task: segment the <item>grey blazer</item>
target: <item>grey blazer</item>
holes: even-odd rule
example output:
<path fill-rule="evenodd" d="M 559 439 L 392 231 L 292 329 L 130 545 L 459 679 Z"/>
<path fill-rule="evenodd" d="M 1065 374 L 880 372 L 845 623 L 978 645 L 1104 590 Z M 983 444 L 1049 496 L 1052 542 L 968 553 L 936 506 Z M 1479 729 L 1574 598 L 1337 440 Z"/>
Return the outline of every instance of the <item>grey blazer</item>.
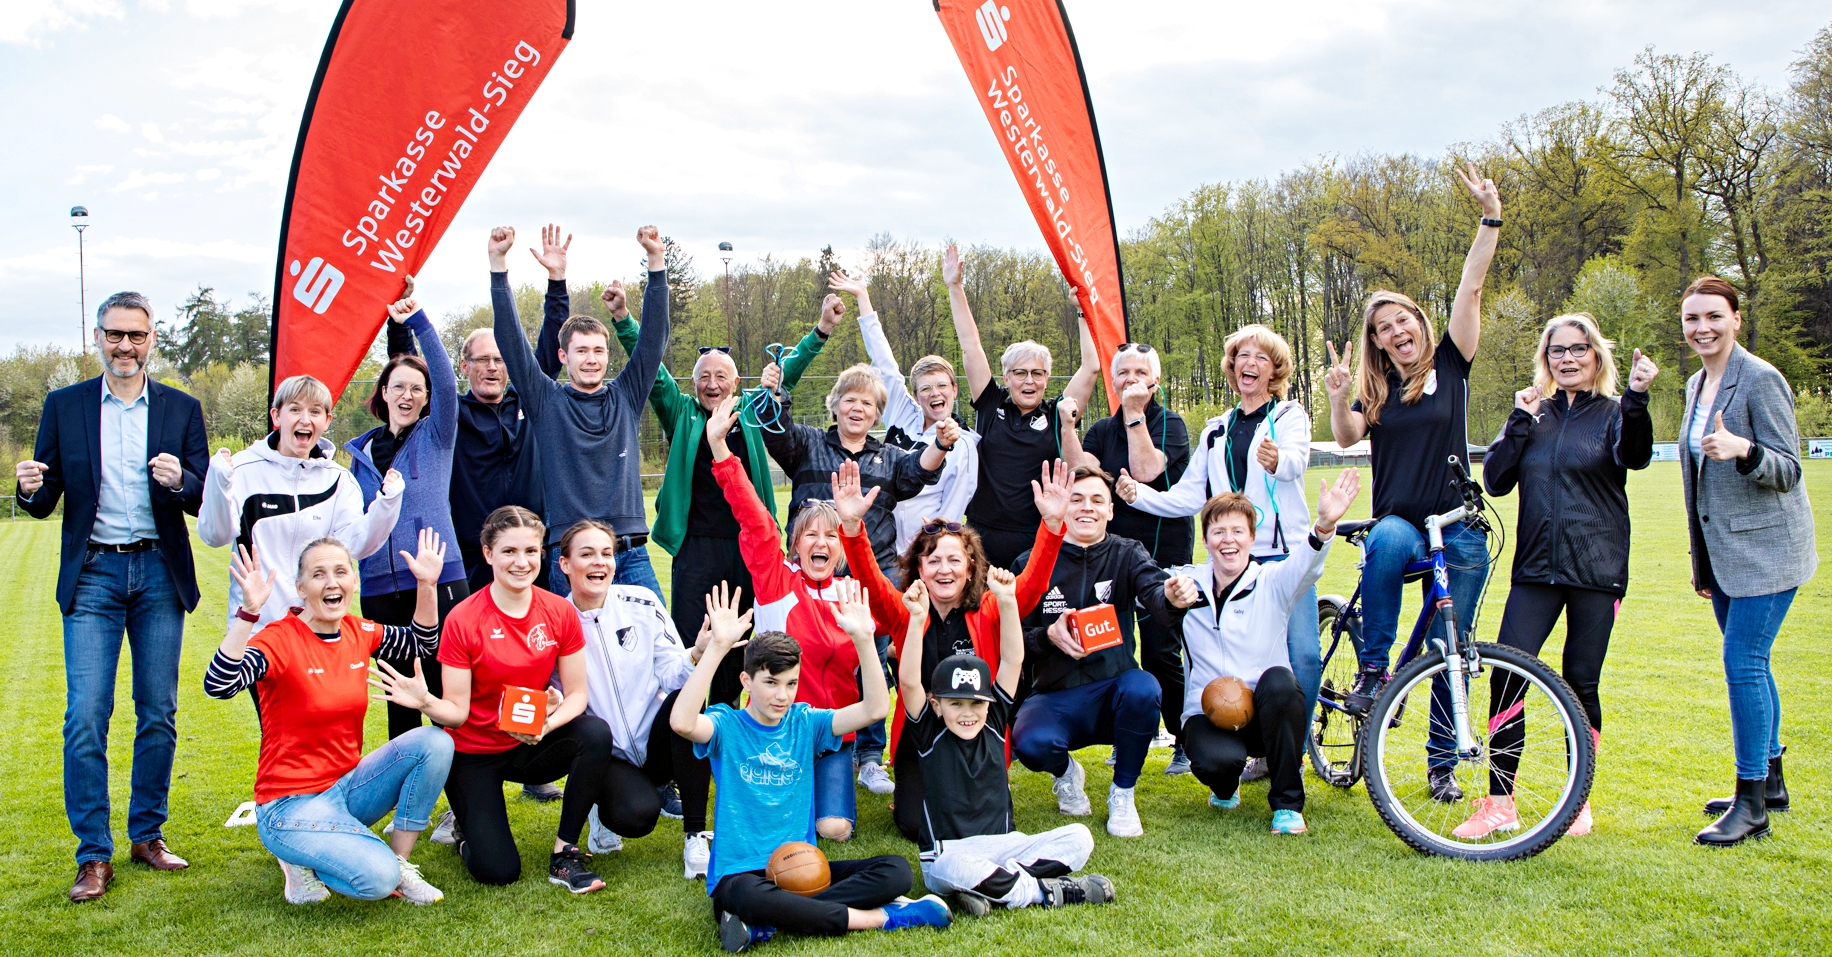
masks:
<path fill-rule="evenodd" d="M 1693 456 L 1688 438 L 1704 370 L 1689 378 L 1679 444 L 1695 587 L 1707 587 L 1707 567 L 1726 596 L 1736 598 L 1773 594 L 1802 586 L 1813 577 L 1818 563 L 1813 516 L 1802 478 L 1793 394 L 1785 379 L 1772 365 L 1735 344 L 1713 404 L 1704 414 L 1714 417 L 1721 412 L 1728 430 L 1756 443 L 1747 459 L 1721 462 Z"/>

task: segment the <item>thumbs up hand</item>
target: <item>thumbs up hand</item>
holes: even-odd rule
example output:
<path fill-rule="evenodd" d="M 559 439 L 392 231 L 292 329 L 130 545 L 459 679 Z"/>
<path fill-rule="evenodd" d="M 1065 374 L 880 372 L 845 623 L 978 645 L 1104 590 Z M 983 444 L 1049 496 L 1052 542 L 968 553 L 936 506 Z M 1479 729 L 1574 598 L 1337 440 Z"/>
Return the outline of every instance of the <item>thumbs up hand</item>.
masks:
<path fill-rule="evenodd" d="M 1704 435 L 1701 441 L 1701 449 L 1706 456 L 1716 461 L 1730 461 L 1747 457 L 1753 446 L 1753 442 L 1730 432 L 1724 424 L 1722 412 L 1717 412 L 1714 423 L 1714 430 Z"/>
<path fill-rule="evenodd" d="M 1658 374 L 1659 370 L 1655 363 L 1637 348 L 1633 354 L 1628 386 L 1630 391 L 1646 393 L 1651 382 Z"/>

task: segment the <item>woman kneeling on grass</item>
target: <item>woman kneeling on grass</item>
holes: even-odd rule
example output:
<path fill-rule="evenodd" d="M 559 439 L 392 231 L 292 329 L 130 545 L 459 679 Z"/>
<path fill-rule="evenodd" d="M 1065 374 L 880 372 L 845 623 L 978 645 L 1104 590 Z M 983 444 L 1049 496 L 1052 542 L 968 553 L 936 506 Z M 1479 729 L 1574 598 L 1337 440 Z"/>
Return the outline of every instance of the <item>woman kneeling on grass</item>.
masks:
<path fill-rule="evenodd" d="M 205 693 L 224 700 L 247 688 L 256 698 L 262 735 L 255 787 L 257 829 L 263 844 L 279 859 L 285 878 L 285 900 L 298 905 L 323 901 L 332 891 L 364 901 L 399 896 L 415 904 L 432 904 L 443 897 L 407 859 L 428 820 L 453 758 L 452 739 L 437 728 L 418 728 L 400 735 L 362 758 L 363 726 L 369 700 L 367 659 L 411 659 L 436 653 L 439 644 L 437 583 L 443 567 L 444 547 L 431 529 L 421 530 L 416 556 L 400 552 L 420 585 L 412 626 L 385 626 L 348 614 L 349 602 L 358 595 L 357 564 L 340 540 L 328 536 L 309 543 L 300 554 L 295 585 L 304 606 L 251 634 L 275 583 L 274 571 L 263 573 L 254 549 L 239 546 L 230 570 L 242 600 L 235 619 L 205 674 Z M 393 829 L 386 843 L 368 828 L 393 809 Z"/>

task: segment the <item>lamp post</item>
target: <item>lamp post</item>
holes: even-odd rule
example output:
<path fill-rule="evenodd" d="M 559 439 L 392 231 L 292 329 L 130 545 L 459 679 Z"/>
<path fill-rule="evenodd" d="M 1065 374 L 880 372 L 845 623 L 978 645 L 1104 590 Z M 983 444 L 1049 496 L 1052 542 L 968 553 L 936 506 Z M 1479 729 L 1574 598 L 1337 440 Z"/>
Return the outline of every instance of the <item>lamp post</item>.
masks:
<path fill-rule="evenodd" d="M 79 205 L 71 208 L 70 213 L 72 227 L 79 233 L 79 354 L 86 350 L 85 333 L 87 326 L 86 291 L 86 272 L 84 258 L 84 232 L 89 224 L 87 208 Z"/>
<path fill-rule="evenodd" d="M 727 343 L 735 347 L 737 345 L 733 331 L 729 265 L 734 249 L 733 244 L 727 241 L 722 241 L 718 245 L 724 267 L 725 280 L 724 285 L 724 299 L 725 317 L 727 328 Z M 744 358 L 741 352 L 738 360 L 741 364 Z"/>

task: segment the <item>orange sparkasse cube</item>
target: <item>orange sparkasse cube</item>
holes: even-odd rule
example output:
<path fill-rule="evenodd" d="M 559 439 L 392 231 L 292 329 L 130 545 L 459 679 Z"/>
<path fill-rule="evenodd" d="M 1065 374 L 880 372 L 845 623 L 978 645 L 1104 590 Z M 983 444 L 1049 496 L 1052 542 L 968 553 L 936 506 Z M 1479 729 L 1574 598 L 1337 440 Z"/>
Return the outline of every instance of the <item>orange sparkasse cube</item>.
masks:
<path fill-rule="evenodd" d="M 547 700 L 546 691 L 505 685 L 499 709 L 499 729 L 506 732 L 535 735 L 540 733 L 545 723 Z"/>
<path fill-rule="evenodd" d="M 1106 602 L 1087 608 L 1070 611 L 1069 628 L 1080 644 L 1084 652 L 1089 654 L 1119 645 L 1123 640 L 1114 607 Z"/>

